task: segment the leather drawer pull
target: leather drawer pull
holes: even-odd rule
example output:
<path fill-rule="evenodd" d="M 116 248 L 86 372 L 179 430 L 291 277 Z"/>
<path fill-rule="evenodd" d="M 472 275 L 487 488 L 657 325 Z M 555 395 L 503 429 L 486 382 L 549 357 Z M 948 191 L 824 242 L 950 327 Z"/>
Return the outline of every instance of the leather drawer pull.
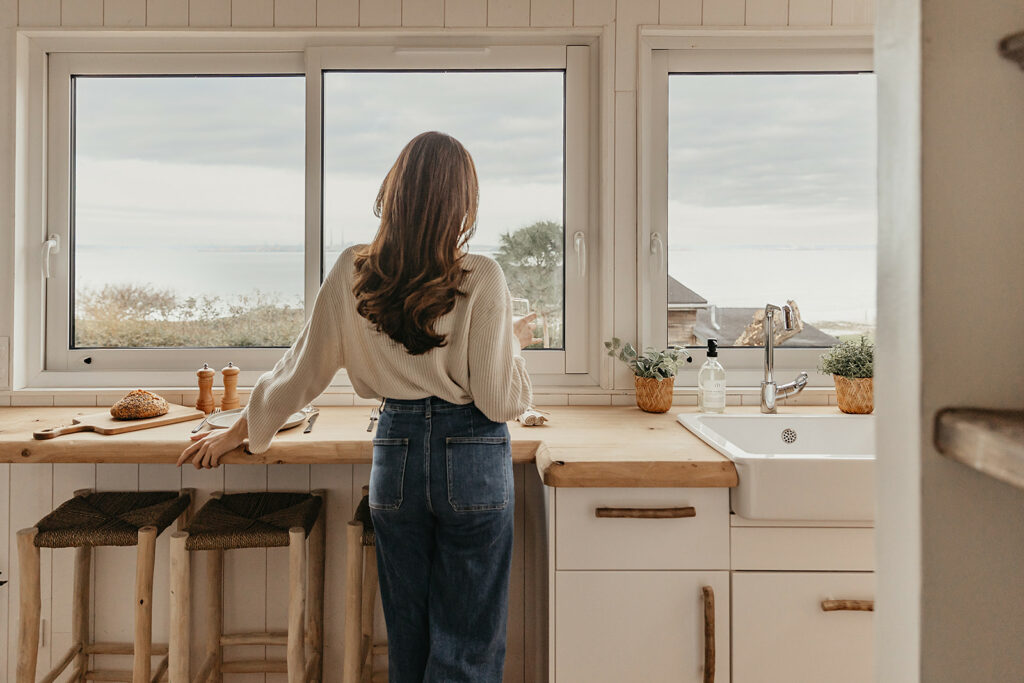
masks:
<path fill-rule="evenodd" d="M 681 518 L 692 518 L 696 516 L 695 507 L 647 508 L 599 507 L 595 509 L 595 516 L 599 518 L 631 518 L 654 519 Z"/>
<path fill-rule="evenodd" d="M 715 627 L 715 608 L 714 591 L 711 586 L 703 586 L 702 590 L 704 613 L 704 670 L 703 679 L 704 683 L 714 683 L 715 678 L 716 658 Z"/>
<path fill-rule="evenodd" d="M 874 600 L 823 600 L 821 603 L 821 609 L 826 612 L 837 611 L 874 611 Z"/>

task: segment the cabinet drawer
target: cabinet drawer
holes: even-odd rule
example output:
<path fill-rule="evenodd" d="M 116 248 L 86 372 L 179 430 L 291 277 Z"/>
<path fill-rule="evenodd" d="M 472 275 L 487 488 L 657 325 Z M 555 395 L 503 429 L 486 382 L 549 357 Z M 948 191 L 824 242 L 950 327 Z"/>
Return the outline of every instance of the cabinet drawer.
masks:
<path fill-rule="evenodd" d="M 823 611 L 822 600 L 874 600 L 874 575 L 870 573 L 838 572 L 823 573 L 807 572 L 734 572 L 732 579 L 732 608 L 733 683 L 862 683 L 873 680 L 873 611 Z"/>
<path fill-rule="evenodd" d="M 583 569 L 729 569 L 729 508 L 728 489 L 632 488 L 556 488 L 555 493 L 555 527 L 556 568 L 560 570 Z M 692 508 L 693 516 L 647 517 L 653 514 L 681 515 L 686 508 Z M 624 516 L 598 516 L 598 509 L 605 510 L 600 514 Z"/>

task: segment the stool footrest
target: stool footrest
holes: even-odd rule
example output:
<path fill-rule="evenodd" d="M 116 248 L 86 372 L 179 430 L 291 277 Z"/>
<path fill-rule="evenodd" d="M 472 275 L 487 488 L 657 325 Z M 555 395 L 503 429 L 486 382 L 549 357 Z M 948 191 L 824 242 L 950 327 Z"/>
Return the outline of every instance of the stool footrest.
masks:
<path fill-rule="evenodd" d="M 287 646 L 287 632 L 252 632 L 250 633 L 227 634 L 221 636 L 220 642 L 222 646 L 251 645 Z"/>
<path fill-rule="evenodd" d="M 134 654 L 134 644 L 130 642 L 98 642 L 85 644 L 84 651 L 87 654 L 120 655 L 130 656 Z M 163 656 L 168 654 L 168 645 L 165 643 L 153 643 L 150 649 L 152 656 Z"/>
<path fill-rule="evenodd" d="M 126 670 L 91 670 L 86 672 L 85 676 L 86 680 L 103 681 L 112 681 L 126 683 L 131 683 L 133 679 L 133 672 Z"/>
<path fill-rule="evenodd" d="M 65 654 L 58 665 L 51 670 L 47 675 L 40 680 L 40 683 L 53 683 L 71 663 L 77 654 L 81 652 L 83 647 L 81 643 L 75 643 Z"/>
<path fill-rule="evenodd" d="M 284 660 L 238 660 L 234 661 L 226 661 L 222 663 L 221 668 L 222 673 L 287 673 L 287 662 Z"/>

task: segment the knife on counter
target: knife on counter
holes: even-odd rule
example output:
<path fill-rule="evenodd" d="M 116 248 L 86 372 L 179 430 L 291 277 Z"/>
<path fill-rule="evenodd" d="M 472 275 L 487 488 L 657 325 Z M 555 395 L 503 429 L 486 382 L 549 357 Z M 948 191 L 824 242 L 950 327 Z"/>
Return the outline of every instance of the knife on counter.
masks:
<path fill-rule="evenodd" d="M 304 434 L 307 434 L 311 432 L 316 421 L 319 415 L 318 411 L 312 414 L 309 419 L 308 423 L 306 427 L 303 431 Z"/>

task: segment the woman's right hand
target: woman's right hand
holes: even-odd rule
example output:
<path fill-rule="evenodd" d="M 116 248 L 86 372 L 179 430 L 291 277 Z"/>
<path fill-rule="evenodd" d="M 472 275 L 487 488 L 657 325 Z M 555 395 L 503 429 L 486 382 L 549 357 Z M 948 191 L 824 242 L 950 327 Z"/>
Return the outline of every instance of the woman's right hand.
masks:
<path fill-rule="evenodd" d="M 537 313 L 533 312 L 514 322 L 513 327 L 514 332 L 522 350 L 534 342 L 533 332 L 536 324 Z"/>

